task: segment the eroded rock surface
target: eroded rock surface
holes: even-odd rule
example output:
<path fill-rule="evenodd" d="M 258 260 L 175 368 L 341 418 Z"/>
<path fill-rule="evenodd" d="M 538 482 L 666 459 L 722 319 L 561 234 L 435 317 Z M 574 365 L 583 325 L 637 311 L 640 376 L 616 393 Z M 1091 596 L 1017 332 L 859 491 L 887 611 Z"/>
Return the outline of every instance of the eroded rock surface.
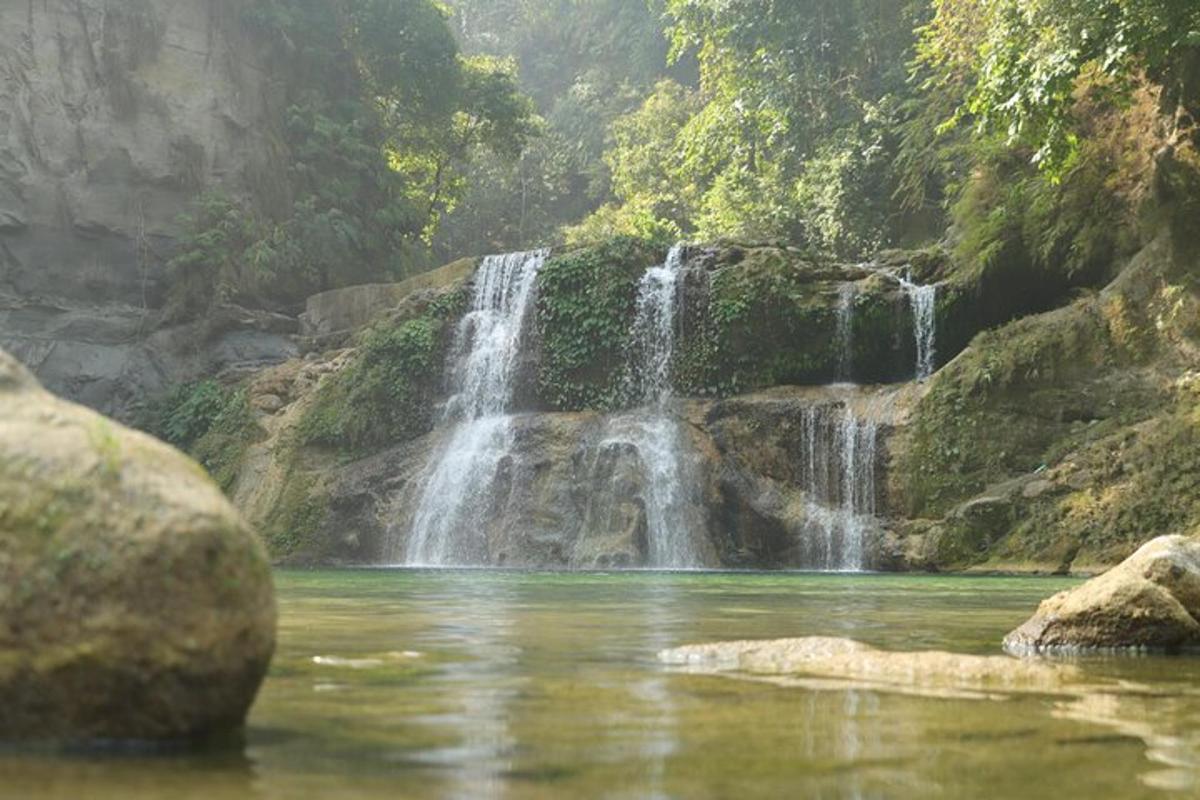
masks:
<path fill-rule="evenodd" d="M 1017 653 L 1037 652 L 1137 649 L 1172 650 L 1200 646 L 1200 543 L 1195 537 L 1167 536 L 1149 542 L 1117 567 L 1077 588 L 1063 592 L 1043 602 L 1033 617 L 1005 638 L 1005 648 Z"/>
<path fill-rule="evenodd" d="M 986 692 L 1060 692 L 1082 681 L 1082 674 L 1074 667 L 996 656 L 963 655 L 937 651 L 907 652 L 883 651 L 853 640 L 822 637 L 807 637 L 794 639 L 729 642 L 686 646 L 663 651 L 659 656 L 660 661 L 669 665 L 710 672 L 740 672 L 763 676 L 806 676 L 874 684 L 906 690 Z"/>
<path fill-rule="evenodd" d="M 0 350 L 0 739 L 171 740 L 216 735 L 241 726 L 268 665 L 274 648 L 275 608 L 269 565 L 262 544 L 198 466 L 164 444 L 48 394 L 13 358 Z"/>
<path fill-rule="evenodd" d="M 281 145 L 285 84 L 269 76 L 266 49 L 244 25 L 244 5 L 230 0 L 50 0 L 46 2 L 0 4 L 0 344 L 26 363 L 51 391 L 128 420 L 140 400 L 174 382 L 237 365 L 256 366 L 295 355 L 296 350 L 279 331 L 215 320 L 180 331 L 159 331 L 155 313 L 163 306 L 169 262 L 180 230 L 180 217 L 200 192 L 217 191 L 270 207 L 286 202 L 287 157 Z"/>

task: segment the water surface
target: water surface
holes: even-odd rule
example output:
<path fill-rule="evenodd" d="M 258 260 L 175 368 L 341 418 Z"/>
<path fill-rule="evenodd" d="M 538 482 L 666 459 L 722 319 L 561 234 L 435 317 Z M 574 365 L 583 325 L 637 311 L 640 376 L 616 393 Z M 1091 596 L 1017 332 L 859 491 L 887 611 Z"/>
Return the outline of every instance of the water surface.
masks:
<path fill-rule="evenodd" d="M 378 570 L 279 573 L 280 635 L 278 655 L 250 719 L 244 751 L 221 755 L 165 757 L 0 757 L 0 795 L 13 798 L 223 800 L 246 798 L 694 798 L 1183 797 L 1196 795 L 1200 744 L 1200 659 L 1154 658 L 1087 661 L 1085 670 L 1154 687 L 1151 695 L 1100 694 L 1076 698 L 1030 696 L 1004 700 L 929 699 L 851 687 L 822 691 L 671 672 L 654 658 L 661 648 L 710 640 L 815 635 L 846 636 L 883 648 L 996 654 L 1001 635 L 1027 617 L 1039 600 L 1069 583 L 1051 579 L 771 574 L 549 574 Z"/>

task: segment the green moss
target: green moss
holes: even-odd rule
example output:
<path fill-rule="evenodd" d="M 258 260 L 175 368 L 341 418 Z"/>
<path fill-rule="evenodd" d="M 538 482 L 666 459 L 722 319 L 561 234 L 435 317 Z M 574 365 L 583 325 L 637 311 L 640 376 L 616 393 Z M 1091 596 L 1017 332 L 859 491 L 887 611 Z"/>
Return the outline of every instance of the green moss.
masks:
<path fill-rule="evenodd" d="M 272 513 L 264 523 L 263 534 L 272 558 L 276 560 L 301 560 L 320 561 L 329 555 L 332 543 L 321 534 L 329 509 L 328 498 L 313 475 L 293 465 L 286 478 L 284 488 Z"/>
<path fill-rule="evenodd" d="M 121 447 L 112 425 L 106 420 L 100 417 L 90 426 L 88 433 L 93 447 L 100 458 L 100 471 L 102 479 L 109 482 L 115 482 L 119 480 L 121 470 L 122 458 Z"/>
<path fill-rule="evenodd" d="M 252 444 L 262 439 L 265 434 L 255 420 L 250 408 L 246 391 L 240 388 L 230 395 L 228 401 L 207 432 L 191 448 L 190 453 L 209 473 L 222 489 L 228 491 L 236 479 L 246 454 Z"/>
<path fill-rule="evenodd" d="M 1051 449 L 1071 438 L 1074 423 L 1106 421 L 1126 422 L 1129 415 L 1148 414 L 1153 408 L 1142 386 L 1090 386 L 1121 360 L 1096 301 L 1092 299 L 1042 317 L 1030 318 L 979 336 L 970 349 L 935 376 L 928 394 L 922 399 L 906 435 L 908 441 L 897 473 L 905 477 L 907 513 L 917 516 L 939 516 L 998 480 L 1038 469 L 1051 457 Z"/>
<path fill-rule="evenodd" d="M 196 459 L 224 490 L 230 489 L 248 449 L 255 441 L 261 441 L 265 434 L 254 418 L 245 389 L 225 386 L 213 380 L 178 385 L 150 408 L 144 426 L 148 431 L 189 454 Z"/>
<path fill-rule="evenodd" d="M 600 245 L 575 250 L 553 258 L 540 270 L 537 315 L 541 355 L 538 376 L 538 393 L 543 403 L 556 410 L 612 409 L 624 402 L 624 383 L 629 337 L 639 281 L 648 267 L 663 260 L 662 253 L 637 239 L 617 238 Z"/>
<path fill-rule="evenodd" d="M 365 454 L 422 435 L 432 427 L 432 412 L 444 355 L 443 334 L 445 322 L 433 314 L 400 322 L 383 322 L 367 330 L 362 336 L 352 361 L 341 370 L 321 383 L 314 401 L 298 424 L 298 443 L 337 449 L 349 455 Z"/>
<path fill-rule="evenodd" d="M 893 500 L 907 517 L 938 521 L 935 561 L 940 567 L 1030 565 L 1056 570 L 1113 564 L 1155 535 L 1193 531 L 1200 520 L 1200 423 L 1190 367 L 1194 362 L 1196 294 L 1174 283 L 1178 276 L 1166 251 L 1149 251 L 1107 291 L 1051 313 L 1024 319 L 978 337 L 967 351 L 936 375 L 894 443 Z M 965 524 L 977 496 L 999 497 L 987 505 L 1010 510 L 984 527 Z"/>
<path fill-rule="evenodd" d="M 843 344 L 838 335 L 839 292 L 848 277 L 845 267 L 815 260 L 798 252 L 776 247 L 728 247 L 719 252 L 704 313 L 685 322 L 687 335 L 681 345 L 677 369 L 681 389 L 690 395 L 723 396 L 779 385 L 822 384 L 838 379 Z M 853 298 L 850 365 L 855 379 L 861 382 L 886 382 L 910 379 L 915 358 L 912 311 L 893 281 L 877 276 L 860 280 Z M 945 304 L 938 308 L 939 325 L 948 312 Z"/>
<path fill-rule="evenodd" d="M 1030 504 L 1025 516 L 993 557 L 1006 560 L 1018 556 L 1040 560 L 1101 564 L 1114 563 L 1130 555 L 1139 545 L 1157 536 L 1176 533 L 1191 534 L 1200 520 L 1200 423 L 1189 406 L 1105 438 L 1071 453 L 1072 483 L 1085 487 L 1052 495 Z"/>

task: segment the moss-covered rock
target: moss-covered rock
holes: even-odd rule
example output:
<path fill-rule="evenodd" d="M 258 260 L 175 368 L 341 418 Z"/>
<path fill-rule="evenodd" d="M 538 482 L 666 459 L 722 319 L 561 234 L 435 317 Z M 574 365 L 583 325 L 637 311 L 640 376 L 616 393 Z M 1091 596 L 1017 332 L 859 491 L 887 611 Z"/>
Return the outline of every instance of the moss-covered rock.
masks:
<path fill-rule="evenodd" d="M 0 737 L 23 740 L 190 739 L 225 733 L 240 726 L 273 655 L 275 610 L 269 566 L 262 545 L 198 465 L 153 438 L 126 429 L 90 411 L 49 396 L 9 355 L 0 352 Z"/>
<path fill-rule="evenodd" d="M 639 283 L 647 268 L 662 261 L 665 254 L 635 240 L 619 238 L 598 246 L 581 248 L 553 256 L 539 273 L 537 311 L 537 396 L 539 405 L 561 411 L 616 409 L 624 403 L 627 354 Z"/>
<path fill-rule="evenodd" d="M 144 427 L 156 436 L 190 454 L 208 471 L 223 489 L 228 489 L 236 477 L 247 448 L 264 435 L 254 416 L 245 388 L 224 385 L 214 379 L 178 386 L 158 400 L 150 409 Z"/>
<path fill-rule="evenodd" d="M 814 259 L 795 249 L 763 246 L 749 247 L 730 245 L 704 251 L 696 261 L 709 274 L 697 291 L 695 280 L 688 296 L 704 298 L 688 304 L 684 327 L 687 333 L 681 342 L 678 382 L 683 393 L 704 396 L 724 396 L 781 385 L 812 385 L 850 378 L 867 383 L 911 379 L 916 359 L 912 309 L 897 281 L 890 274 L 863 266 L 835 264 Z"/>
<path fill-rule="evenodd" d="M 465 294 L 461 283 L 424 296 L 422 304 L 405 306 L 378 320 L 359 335 L 350 356 L 318 385 L 315 396 L 298 425 L 296 433 L 299 444 L 321 446 L 357 456 L 427 433 L 432 428 L 451 331 L 464 306 Z"/>
<path fill-rule="evenodd" d="M 981 565 L 997 569 L 1088 570 L 1112 565 L 1156 535 L 1191 531 L 1200 520 L 1200 421 L 1197 411 L 1200 342 L 1199 303 L 1187 270 L 1165 237 L 1146 249 L 1110 287 L 1061 309 L 1027 318 L 984 334 L 934 378 L 894 443 L 890 502 L 923 536 L 928 567 L 959 568 Z"/>
<path fill-rule="evenodd" d="M 681 282 L 677 342 L 672 369 L 676 392 L 683 397 L 724 397 L 779 385 L 814 385 L 848 378 L 867 384 L 908 380 L 913 376 L 917 357 L 912 303 L 897 278 L 906 271 L 919 280 L 944 282 L 952 267 L 940 251 L 893 252 L 871 265 L 837 264 L 785 246 L 728 244 L 688 247 Z M 662 262 L 665 254 L 629 240 L 620 239 L 556 256 L 543 268 L 539 281 L 537 354 L 538 400 L 529 407 L 559 410 L 613 410 L 637 402 L 625 390 L 638 286 L 647 269 Z M 939 349 L 939 363 L 948 359 L 978 330 L 967 323 L 978 300 L 966 279 L 947 283 L 935 309 L 938 330 L 954 322 L 954 336 Z"/>

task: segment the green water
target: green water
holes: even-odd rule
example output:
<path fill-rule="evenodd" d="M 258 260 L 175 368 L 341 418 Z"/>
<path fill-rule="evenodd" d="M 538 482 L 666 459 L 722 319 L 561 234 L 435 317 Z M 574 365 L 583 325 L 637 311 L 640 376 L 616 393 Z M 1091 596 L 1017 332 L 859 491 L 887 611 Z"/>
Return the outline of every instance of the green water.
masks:
<path fill-rule="evenodd" d="M 0 757 L 0 796 L 8 798 L 227 800 L 234 798 L 749 798 L 1186 797 L 1200 795 L 1200 659 L 1142 658 L 1083 662 L 1089 672 L 1151 685 L 1156 694 L 966 700 L 931 699 L 856 688 L 816 691 L 720 677 L 673 673 L 655 661 L 660 648 L 701 641 L 810 635 L 849 636 L 883 648 L 995 654 L 1000 637 L 1065 582 L 1045 579 L 725 574 L 534 574 L 483 572 L 332 571 L 278 574 L 280 633 L 277 658 L 250 719 L 243 752 L 193 757 Z"/>

